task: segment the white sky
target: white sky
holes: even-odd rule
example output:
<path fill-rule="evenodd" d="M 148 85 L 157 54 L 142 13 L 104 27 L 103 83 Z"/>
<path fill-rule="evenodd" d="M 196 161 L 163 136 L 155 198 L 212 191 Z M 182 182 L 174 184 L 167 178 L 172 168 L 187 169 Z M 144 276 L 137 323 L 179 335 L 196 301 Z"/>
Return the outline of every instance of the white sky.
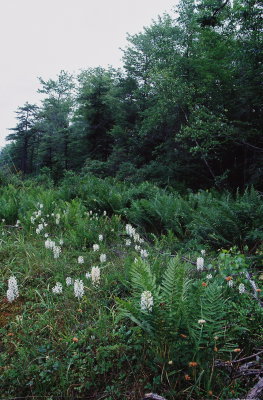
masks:
<path fill-rule="evenodd" d="M 142 31 L 143 26 L 149 26 L 152 20 L 166 12 L 170 13 L 178 0 L 0 0 L 0 143 L 0 148 L 5 142 L 4 137 L 10 132 L 6 129 L 16 126 L 15 111 L 27 101 L 31 103 L 38 102 L 40 96 L 36 93 L 39 86 L 38 76 L 44 79 L 56 78 L 61 69 L 71 72 L 76 72 L 80 69 L 91 67 L 112 65 L 116 67 L 122 66 L 121 60 L 122 54 L 120 48 L 127 46 L 126 33 L 134 34 Z"/>

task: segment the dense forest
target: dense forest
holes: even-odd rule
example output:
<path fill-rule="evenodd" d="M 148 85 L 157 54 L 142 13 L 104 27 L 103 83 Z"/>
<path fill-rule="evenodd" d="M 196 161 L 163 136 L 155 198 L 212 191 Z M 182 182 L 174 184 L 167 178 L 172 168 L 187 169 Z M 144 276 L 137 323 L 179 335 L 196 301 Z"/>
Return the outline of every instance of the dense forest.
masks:
<path fill-rule="evenodd" d="M 263 162 L 262 113 L 262 43 L 262 3 L 258 0 L 200 0 L 181 0 L 174 14 L 161 16 L 142 32 L 128 37 L 128 46 L 123 51 L 123 69 L 105 68 L 87 68 L 75 76 L 63 71 L 54 79 L 44 80 L 40 78 L 39 92 L 43 95 L 41 105 L 25 103 L 17 111 L 17 125 L 11 129 L 7 138 L 9 142 L 1 152 L 1 166 L 10 170 L 20 171 L 22 175 L 38 175 L 43 169 L 49 172 L 53 179 L 59 180 L 67 170 L 94 174 L 100 177 L 113 176 L 121 180 L 139 183 L 148 180 L 163 186 L 171 185 L 175 187 L 233 189 L 253 184 L 257 189 L 262 190 Z"/>

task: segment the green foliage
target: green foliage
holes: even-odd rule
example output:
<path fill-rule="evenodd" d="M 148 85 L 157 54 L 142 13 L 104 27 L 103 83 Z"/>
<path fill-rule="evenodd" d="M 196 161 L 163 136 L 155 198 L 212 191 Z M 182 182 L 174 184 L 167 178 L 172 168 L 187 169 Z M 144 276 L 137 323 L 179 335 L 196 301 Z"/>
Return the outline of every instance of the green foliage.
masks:
<path fill-rule="evenodd" d="M 166 242 L 169 241 L 169 247 L 173 252 L 181 249 L 212 248 L 216 250 L 220 248 L 228 249 L 235 246 L 241 250 L 245 250 L 254 254 L 261 245 L 262 237 L 262 195 L 253 188 L 248 189 L 243 193 L 239 192 L 234 196 L 226 192 L 222 193 L 205 191 L 181 195 L 170 188 L 161 189 L 148 182 L 137 185 L 119 182 L 112 178 L 103 180 L 90 175 L 79 176 L 71 172 L 67 172 L 60 186 L 53 190 L 49 189 L 53 184 L 48 175 L 43 175 L 46 179 L 39 181 L 37 189 L 34 178 L 23 182 L 16 177 L 15 185 L 3 186 L 1 190 L 1 218 L 6 219 L 7 223 L 14 224 L 19 219 L 30 225 L 28 217 L 32 212 L 36 211 L 37 203 L 44 204 L 46 214 L 51 213 L 54 208 L 54 204 L 57 204 L 57 212 L 63 213 L 70 203 L 72 207 L 80 207 L 82 211 L 73 211 L 84 224 L 83 215 L 91 210 L 100 214 L 104 212 L 108 215 L 118 214 L 122 219 L 139 227 L 143 233 L 152 233 L 156 238 L 156 244 L 166 251 Z M 166 235 L 161 243 L 160 234 Z M 168 240 L 169 234 L 173 237 Z"/>
<path fill-rule="evenodd" d="M 26 103 L 17 109 L 18 123 L 7 138 L 14 141 L 1 151 L 1 165 L 26 174 L 38 174 L 43 167 L 49 168 L 52 179 L 56 182 L 62 179 L 65 171 L 72 170 L 102 177 L 108 176 L 129 182 L 138 183 L 149 180 L 163 187 L 167 185 L 183 189 L 187 187 L 194 189 L 216 187 L 220 189 L 244 189 L 253 183 L 260 191 L 262 187 L 262 99 L 261 80 L 263 64 L 261 59 L 262 41 L 260 19 L 262 8 L 258 1 L 238 0 L 234 4 L 203 0 L 195 3 L 191 0 L 181 0 L 173 14 L 161 16 L 137 34 L 128 36 L 128 45 L 123 53 L 124 69 L 87 68 L 75 77 L 62 70 L 56 79 L 40 80 L 39 92 L 44 96 L 40 107 Z"/>
<path fill-rule="evenodd" d="M 74 77 L 62 70 L 55 80 L 40 81 L 43 98 L 39 107 L 27 103 L 17 110 L 17 124 L 8 137 L 12 142 L 1 150 L 0 203 L 1 318 L 0 387 L 5 398 L 20 396 L 78 397 L 138 400 L 147 391 L 157 392 L 170 399 L 201 399 L 234 397 L 245 397 L 252 380 L 234 377 L 232 362 L 255 354 L 262 345 L 262 328 L 263 316 L 259 285 L 262 281 L 262 230 L 263 218 L 262 183 L 262 65 L 261 5 L 257 1 L 237 0 L 231 5 L 227 2 L 181 0 L 174 15 L 164 15 L 137 34 L 128 37 L 129 45 L 124 51 L 124 70 L 89 68 Z M 13 274 L 19 281 L 19 297 L 11 303 L 6 300 L 7 281 Z M 76 300 L 73 287 L 64 283 L 67 277 L 84 281 L 84 296 Z M 205 259 L 205 270 L 196 271 L 195 260 L 204 248 L 209 255 Z M 62 252 L 58 258 L 44 245 L 48 236 Z M 94 265 L 100 266 L 100 281 L 95 284 L 89 276 Z M 127 234 L 126 223 L 132 223 L 144 238 Z M 52 290 L 57 281 L 64 287 L 58 295 Z M 228 367 L 222 373 L 215 361 L 226 362 Z M 107 254 L 106 262 L 101 261 L 100 254 Z M 84 257 L 84 264 L 78 264 L 78 256 Z M 255 357 L 256 369 L 261 363 Z"/>
<path fill-rule="evenodd" d="M 260 194 L 252 188 L 245 191 L 244 194 L 237 193 L 236 199 L 228 194 L 222 195 L 218 198 L 204 192 L 199 194 L 195 198 L 198 203 L 198 212 L 195 213 L 195 217 L 189 226 L 194 236 L 198 236 L 202 242 L 206 242 L 218 248 L 223 247 L 229 247 L 236 245 L 241 249 L 248 245 L 250 250 L 253 250 L 255 243 L 259 243 L 261 234 L 258 231 L 257 224 L 262 222 L 262 199 Z M 251 240 L 252 237 L 257 240 Z"/>
<path fill-rule="evenodd" d="M 225 281 L 220 281 L 220 274 L 213 277 L 213 281 L 206 283 L 199 277 L 191 280 L 192 270 L 178 258 L 171 259 L 163 275 L 161 283 L 156 285 L 156 276 L 152 273 L 149 265 L 145 263 L 137 263 L 132 267 L 130 281 L 133 288 L 133 297 L 128 300 L 118 300 L 122 318 L 128 318 L 145 332 L 145 341 L 148 338 L 151 351 L 161 368 L 161 383 L 164 379 L 165 372 L 170 386 L 173 387 L 172 380 L 177 379 L 176 375 L 180 375 L 182 370 L 186 372 L 189 366 L 189 379 L 194 381 L 191 390 L 195 392 L 197 397 L 202 389 L 207 391 L 215 388 L 212 382 L 220 380 L 220 371 L 214 370 L 214 359 L 219 354 L 221 359 L 227 359 L 232 352 L 239 351 L 238 344 L 244 343 L 244 338 L 248 330 L 245 317 L 235 315 L 237 301 L 241 310 L 251 301 L 247 297 L 242 298 L 233 292 L 228 292 Z M 153 299 L 153 307 L 147 310 L 140 309 L 140 295 L 147 290 L 151 292 Z M 176 364 L 176 370 L 171 374 L 169 365 L 173 365 L 173 359 Z M 258 308 L 256 312 L 258 318 L 262 319 L 262 311 Z M 239 326 L 235 325 L 238 318 Z M 257 308 L 255 301 L 253 305 Z"/>
<path fill-rule="evenodd" d="M 5 219 L 7 223 L 11 224 L 15 222 L 18 217 L 18 196 L 17 198 L 18 191 L 13 185 L 9 185 L 6 187 L 1 189 L 0 204 L 0 211 L 1 219 Z"/>
<path fill-rule="evenodd" d="M 171 398 L 187 398 L 188 394 L 200 400 L 211 390 L 221 398 L 230 390 L 230 384 L 234 383 L 240 395 L 246 393 L 245 383 L 241 380 L 232 381 L 229 373 L 222 374 L 215 364 L 215 360 L 230 361 L 242 350 L 242 357 L 253 354 L 260 345 L 262 338 L 262 308 L 251 283 L 251 276 L 259 285 L 261 276 L 256 267 L 261 261 L 261 251 L 256 239 L 253 249 L 224 249 L 218 255 L 210 252 L 208 240 L 191 232 L 190 225 L 206 207 L 212 212 L 228 201 L 234 214 L 239 210 L 247 214 L 240 229 L 260 229 L 253 213 L 260 212 L 246 204 L 253 201 L 260 209 L 261 198 L 255 190 L 236 195 L 203 192 L 181 196 L 170 188 L 160 189 L 148 182 L 138 185 L 129 184 L 110 179 L 103 180 L 96 177 L 67 173 L 61 185 L 51 188 L 34 184 L 32 179 L 1 187 L 1 210 L 6 220 L 0 223 L 0 258 L 2 269 L 2 279 L 0 283 L 1 310 L 0 325 L 2 351 L 0 357 L 2 367 L 0 381 L 2 393 L 7 397 L 19 395 L 28 396 L 106 396 L 121 400 L 126 392 L 134 393 L 134 399 L 141 398 L 146 390 L 155 391 Z M 7 281 L 12 275 L 18 279 L 19 297 L 11 303 L 6 300 Z M 74 296 L 73 284 L 66 286 L 66 277 L 83 280 L 84 296 L 78 299 Z M 197 271 L 195 266 L 185 260 L 194 260 L 205 247 L 209 256 L 204 257 L 207 271 Z M 52 250 L 45 247 L 46 235 L 62 249 L 59 257 L 55 258 Z M 100 282 L 94 285 L 88 274 L 95 265 L 100 267 Z M 128 235 L 126 222 L 136 221 L 136 232 L 143 232 L 143 236 Z M 142 293 L 152 297 L 153 304 L 142 309 Z M 64 289 L 57 295 L 52 289 L 59 281 Z M 140 249 L 148 250 L 143 260 L 140 256 Z M 99 254 L 107 254 L 106 262 L 101 262 Z M 84 264 L 78 264 L 78 256 L 84 256 Z M 239 291 L 240 283 L 244 285 L 244 294 Z M 172 256 L 178 249 L 182 250 L 176 257 Z M 94 243 L 99 245 L 99 251 L 93 248 Z M 19 228 L 13 225 L 20 219 Z M 234 286 L 229 286 L 230 277 Z"/>

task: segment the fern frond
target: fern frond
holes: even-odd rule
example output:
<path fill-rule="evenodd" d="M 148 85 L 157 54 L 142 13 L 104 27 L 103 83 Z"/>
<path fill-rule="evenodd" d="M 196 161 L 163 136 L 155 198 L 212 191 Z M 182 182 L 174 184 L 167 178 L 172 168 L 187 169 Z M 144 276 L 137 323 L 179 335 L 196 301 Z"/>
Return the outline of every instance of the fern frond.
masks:
<path fill-rule="evenodd" d="M 194 340 L 199 342 L 199 345 L 208 345 L 208 343 L 214 343 L 214 338 L 218 336 L 218 339 L 225 341 L 227 336 L 226 327 L 226 299 L 224 299 L 222 292 L 222 288 L 215 282 L 210 284 L 205 290 L 203 294 L 200 298 L 200 304 L 196 304 L 196 308 L 193 314 L 196 318 L 190 330 L 190 333 Z M 198 320 L 203 320 L 207 321 L 202 325 L 198 324 Z"/>
<path fill-rule="evenodd" d="M 170 261 L 164 275 L 161 287 L 161 292 L 166 310 L 166 314 L 167 330 L 177 331 L 180 328 L 184 329 L 188 324 L 190 310 L 192 286 L 192 281 L 188 278 L 186 265 L 182 263 L 178 256 Z"/>
<path fill-rule="evenodd" d="M 116 301 L 119 306 L 119 313 L 117 319 L 118 322 L 122 319 L 127 318 L 134 322 L 137 325 L 143 330 L 148 332 L 151 336 L 153 332 L 153 328 L 149 322 L 144 318 L 142 318 L 142 314 L 136 306 L 131 302 L 126 301 L 119 298 L 117 298 Z"/>
<path fill-rule="evenodd" d="M 157 294 L 158 290 L 156 283 L 156 278 L 152 272 L 150 266 L 147 262 L 138 259 L 137 263 L 133 263 L 130 273 L 132 286 L 135 291 L 140 293 L 146 290 L 151 292 Z"/>

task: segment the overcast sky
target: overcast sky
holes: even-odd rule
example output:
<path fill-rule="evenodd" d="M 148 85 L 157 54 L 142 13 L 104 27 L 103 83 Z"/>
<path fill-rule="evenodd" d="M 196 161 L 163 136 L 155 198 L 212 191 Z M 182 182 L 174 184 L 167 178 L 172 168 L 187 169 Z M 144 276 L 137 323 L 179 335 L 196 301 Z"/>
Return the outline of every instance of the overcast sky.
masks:
<path fill-rule="evenodd" d="M 0 0 L 0 67 L 0 148 L 5 142 L 4 137 L 9 133 L 7 129 L 16 126 L 15 111 L 26 102 L 33 103 L 40 101 L 36 91 L 40 87 L 38 77 L 45 79 L 55 78 L 61 69 L 71 72 L 76 72 L 80 69 L 91 67 L 112 65 L 116 67 L 122 66 L 121 60 L 122 54 L 120 48 L 127 46 L 126 37 L 127 33 L 133 34 L 142 31 L 143 26 L 149 26 L 152 20 L 166 12 L 170 13 L 178 0 Z"/>

